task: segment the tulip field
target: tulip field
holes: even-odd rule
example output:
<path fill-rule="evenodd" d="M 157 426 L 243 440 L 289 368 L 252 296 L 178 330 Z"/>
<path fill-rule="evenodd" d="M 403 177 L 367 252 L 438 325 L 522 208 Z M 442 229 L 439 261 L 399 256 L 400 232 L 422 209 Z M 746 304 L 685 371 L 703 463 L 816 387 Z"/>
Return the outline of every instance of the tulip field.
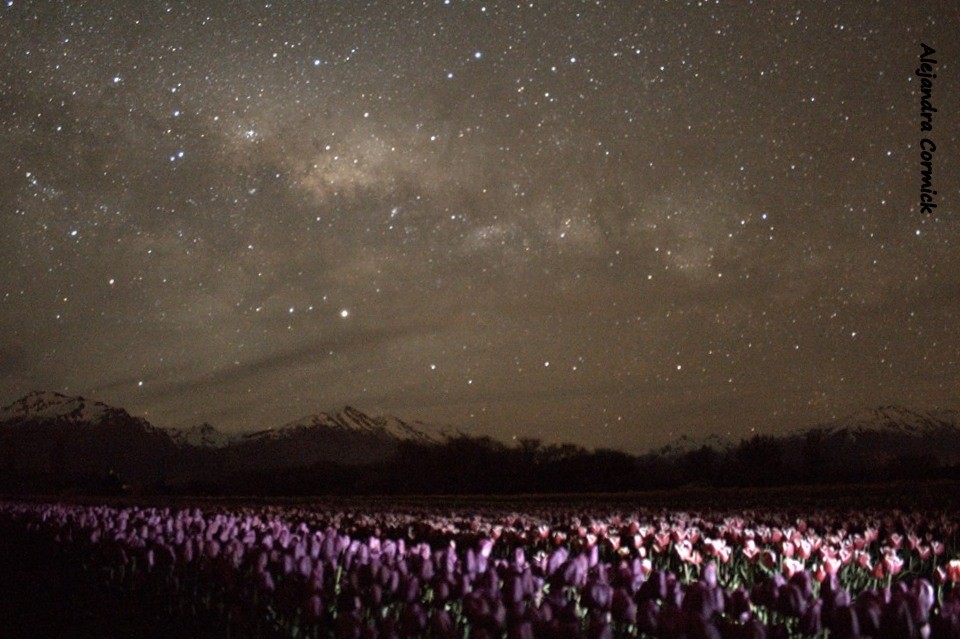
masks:
<path fill-rule="evenodd" d="M 0 532 L 9 539 L 29 540 L 33 552 L 49 552 L 70 561 L 120 602 L 136 600 L 146 637 L 154 624 L 164 623 L 166 637 L 181 622 L 204 618 L 204 636 L 240 637 L 609 638 L 744 638 L 960 638 L 960 520 L 946 512 L 885 509 L 822 509 L 682 510 L 533 503 L 453 506 L 369 502 L 353 508 L 340 504 L 158 506 L 0 502 Z M 102 613 L 104 636 L 109 636 L 110 613 Z M 181 636 L 198 636 L 194 625 Z"/>

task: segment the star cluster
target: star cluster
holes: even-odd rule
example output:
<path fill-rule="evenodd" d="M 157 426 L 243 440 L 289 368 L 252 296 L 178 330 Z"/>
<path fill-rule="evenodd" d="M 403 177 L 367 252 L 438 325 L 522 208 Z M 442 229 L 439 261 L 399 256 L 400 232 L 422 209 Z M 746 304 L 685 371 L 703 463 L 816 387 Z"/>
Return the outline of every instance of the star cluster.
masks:
<path fill-rule="evenodd" d="M 169 427 L 209 421 L 226 431 L 264 427 L 347 404 L 505 438 L 525 436 L 636 451 L 686 433 L 774 432 L 823 421 L 863 407 L 897 403 L 917 408 L 960 407 L 958 146 L 957 11 L 950 3 L 897 4 L 556 1 L 184 2 L 73 2 L 6 0 L 0 11 L 0 389 L 9 400 L 35 387 L 92 395 Z M 937 49 L 935 215 L 918 214 L 919 169 L 918 61 L 923 41 Z"/>

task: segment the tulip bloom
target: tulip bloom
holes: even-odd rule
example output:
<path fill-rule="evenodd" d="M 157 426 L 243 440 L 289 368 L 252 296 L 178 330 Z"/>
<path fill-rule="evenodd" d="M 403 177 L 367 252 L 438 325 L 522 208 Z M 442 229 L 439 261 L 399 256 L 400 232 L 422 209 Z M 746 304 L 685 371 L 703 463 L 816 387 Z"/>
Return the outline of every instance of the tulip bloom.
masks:
<path fill-rule="evenodd" d="M 954 559 L 947 563 L 944 570 L 946 579 L 955 583 L 960 582 L 960 559 Z"/>
<path fill-rule="evenodd" d="M 790 558 L 785 558 L 783 561 L 783 570 L 785 575 L 789 578 L 803 570 L 804 566 L 802 561 Z"/>
<path fill-rule="evenodd" d="M 904 562 L 896 553 L 894 550 L 888 553 L 885 553 L 880 563 L 882 564 L 886 572 L 891 575 L 897 575 L 902 569 Z"/>

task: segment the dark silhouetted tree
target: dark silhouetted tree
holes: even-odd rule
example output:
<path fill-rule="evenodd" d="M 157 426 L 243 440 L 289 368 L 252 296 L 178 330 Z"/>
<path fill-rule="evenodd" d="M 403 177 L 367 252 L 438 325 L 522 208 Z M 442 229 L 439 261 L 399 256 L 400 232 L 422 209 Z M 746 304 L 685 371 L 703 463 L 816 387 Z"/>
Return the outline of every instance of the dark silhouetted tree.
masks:
<path fill-rule="evenodd" d="M 822 483 L 831 480 L 826 464 L 823 432 L 815 429 L 807 432 L 804 438 L 801 450 L 801 476 L 804 481 L 814 483 Z"/>
<path fill-rule="evenodd" d="M 755 435 L 750 439 L 741 441 L 735 453 L 739 475 L 737 483 L 749 485 L 760 485 L 779 484 L 784 482 L 782 458 L 783 453 L 781 445 L 774 437 L 759 435 Z"/>

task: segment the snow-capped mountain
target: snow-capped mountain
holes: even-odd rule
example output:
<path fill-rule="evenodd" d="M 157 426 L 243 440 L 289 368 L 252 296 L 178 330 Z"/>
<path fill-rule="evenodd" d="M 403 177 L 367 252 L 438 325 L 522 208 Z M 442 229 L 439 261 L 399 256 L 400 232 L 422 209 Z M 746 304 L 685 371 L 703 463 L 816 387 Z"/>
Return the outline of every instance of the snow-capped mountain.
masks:
<path fill-rule="evenodd" d="M 268 439 L 276 440 L 299 436 L 310 431 L 327 430 L 332 432 L 360 434 L 397 440 L 424 443 L 439 443 L 445 439 L 441 432 L 418 423 L 419 428 L 393 416 L 369 416 L 355 408 L 348 406 L 341 411 L 333 414 L 324 412 L 304 417 L 274 429 L 269 429 L 246 434 L 241 437 L 245 441 Z"/>
<path fill-rule="evenodd" d="M 960 413 L 953 411 L 921 412 L 897 406 L 884 406 L 878 408 L 859 411 L 835 421 L 818 427 L 823 434 L 829 436 L 842 435 L 852 438 L 869 434 L 905 435 L 912 436 L 926 436 L 946 430 L 953 431 L 960 428 Z"/>
<path fill-rule="evenodd" d="M 57 420 L 76 423 L 100 423 L 106 420 L 132 418 L 125 410 L 109 406 L 101 402 L 87 399 L 81 396 L 73 397 L 50 391 L 35 391 L 0 409 L 0 422 L 31 420 Z"/>
<path fill-rule="evenodd" d="M 878 448 L 878 452 L 888 456 L 939 447 L 935 445 L 943 442 L 945 451 L 952 451 L 955 447 L 960 456 L 960 412 L 949 410 L 931 412 L 917 411 L 897 406 L 883 406 L 877 408 L 858 411 L 839 419 L 812 427 L 805 427 L 784 435 L 773 437 L 783 443 L 787 449 L 799 448 L 799 442 L 806 440 L 815 440 L 832 449 L 854 445 Z M 666 445 L 651 451 L 655 454 L 668 457 L 679 456 L 708 447 L 721 454 L 730 452 L 737 448 L 737 443 L 718 434 L 694 435 L 684 434 Z"/>
<path fill-rule="evenodd" d="M 136 476 L 160 482 L 175 460 L 176 448 L 166 432 L 151 425 L 145 419 L 132 416 L 123 409 L 82 397 L 72 397 L 51 391 L 34 391 L 0 410 L 0 473 L 6 477 L 43 477 L 48 484 L 96 481 L 112 469 L 123 477 Z"/>
<path fill-rule="evenodd" d="M 443 431 L 420 424 L 414 425 L 392 416 L 370 416 L 348 405 L 343 411 L 310 415 L 278 427 L 244 434 L 226 449 L 237 464 L 254 464 L 261 466 L 297 465 L 302 466 L 324 461 L 343 463 L 366 463 L 384 459 L 394 452 L 401 443 L 428 445 L 440 444 L 447 439 Z"/>
<path fill-rule="evenodd" d="M 370 416 L 349 405 L 339 412 L 309 415 L 281 426 L 247 433 L 233 434 L 224 433 L 208 423 L 186 428 L 155 428 L 144 419 L 131 416 L 126 410 L 80 396 L 70 396 L 50 391 L 32 391 L 27 395 L 0 409 L 0 424 L 11 424 L 32 421 L 80 424 L 99 424 L 111 421 L 132 421 L 149 430 L 165 433 L 175 444 L 205 448 L 223 448 L 234 444 L 295 438 L 308 433 L 326 432 L 365 435 L 399 441 L 426 443 L 439 443 L 460 433 L 456 430 L 435 428 L 419 422 L 409 423 L 394 416 Z"/>
<path fill-rule="evenodd" d="M 160 429 L 120 408 L 96 400 L 37 390 L 0 409 L 0 491 L 29 485 L 34 490 L 59 490 L 69 486 L 96 486 L 111 469 L 124 479 L 145 486 L 234 486 L 246 476 L 266 485 L 276 477 L 291 473 L 308 483 L 315 477 L 344 478 L 365 467 L 380 468 L 397 454 L 399 459 L 421 454 L 417 446 L 440 445 L 463 434 L 455 429 L 434 427 L 389 416 L 371 416 L 349 406 L 338 412 L 313 414 L 275 428 L 242 434 L 227 434 L 206 423 L 186 429 Z M 744 473 L 769 457 L 771 470 L 802 480 L 862 480 L 877 477 L 897 477 L 916 469 L 960 468 L 960 413 L 953 411 L 922 412 L 886 405 L 798 432 L 735 443 L 721 435 L 685 435 L 650 453 L 678 463 L 704 463 L 720 474 L 727 468 Z M 716 455 L 696 456 L 705 447 L 713 450 Z"/>
<path fill-rule="evenodd" d="M 275 428 L 249 433 L 227 434 L 206 423 L 186 429 L 161 429 L 140 418 L 99 401 L 47 391 L 34 391 L 0 410 L 0 475 L 43 477 L 50 483 L 57 477 L 94 479 L 113 469 L 126 479 L 138 478 L 144 481 L 211 480 L 255 470 L 310 467 L 330 461 L 343 466 L 381 461 L 393 454 L 401 443 L 436 445 L 457 433 L 406 422 L 396 417 L 372 417 L 351 406 L 337 413 L 318 413 Z"/>
<path fill-rule="evenodd" d="M 239 436 L 223 433 L 206 422 L 199 425 L 184 429 L 166 429 L 172 440 L 180 446 L 190 446 L 202 448 L 222 448 L 230 445 L 239 440 Z"/>
<path fill-rule="evenodd" d="M 806 468 L 808 472 L 822 472 L 837 478 L 904 477 L 960 464 L 960 414 L 955 411 L 917 411 L 895 406 L 884 406 L 874 409 L 858 411 L 842 418 L 781 438 L 784 464 Z"/>

